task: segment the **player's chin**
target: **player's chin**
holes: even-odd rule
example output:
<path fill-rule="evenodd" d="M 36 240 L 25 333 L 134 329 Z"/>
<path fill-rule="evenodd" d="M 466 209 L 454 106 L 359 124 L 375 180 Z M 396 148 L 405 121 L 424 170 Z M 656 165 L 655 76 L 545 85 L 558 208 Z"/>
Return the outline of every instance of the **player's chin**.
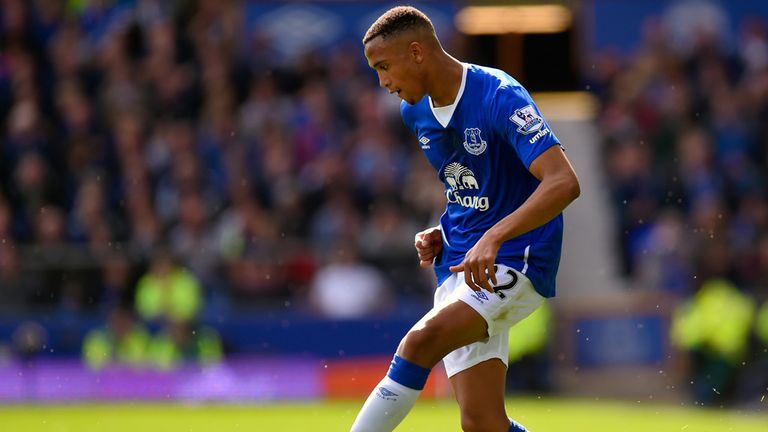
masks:
<path fill-rule="evenodd" d="M 406 93 L 402 91 L 398 94 L 405 102 L 411 105 L 413 105 L 419 102 L 425 95 L 426 94 L 420 93 L 421 94 L 407 93 Z"/>
<path fill-rule="evenodd" d="M 410 97 L 406 94 L 401 93 L 397 95 L 403 100 L 410 105 L 413 105 L 418 102 L 418 100 L 412 97 Z"/>

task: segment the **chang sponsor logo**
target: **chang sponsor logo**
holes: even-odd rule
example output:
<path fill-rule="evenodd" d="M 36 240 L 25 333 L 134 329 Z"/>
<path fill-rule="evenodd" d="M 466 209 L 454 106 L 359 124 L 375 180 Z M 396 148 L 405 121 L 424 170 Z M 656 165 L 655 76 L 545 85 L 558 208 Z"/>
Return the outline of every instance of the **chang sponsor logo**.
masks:
<path fill-rule="evenodd" d="M 473 172 L 466 167 L 456 162 L 448 165 L 444 171 L 444 178 L 448 187 L 445 192 L 448 202 L 458 204 L 464 207 L 476 209 L 480 211 L 485 211 L 489 209 L 489 202 L 488 197 L 484 196 L 470 195 L 465 194 L 466 191 L 479 190 L 479 184 Z"/>
<path fill-rule="evenodd" d="M 461 196 L 458 192 L 454 191 L 453 193 L 449 194 L 447 193 L 448 202 L 458 204 L 465 207 L 476 209 L 480 211 L 484 211 L 488 210 L 489 206 L 488 197 L 468 196 Z"/>

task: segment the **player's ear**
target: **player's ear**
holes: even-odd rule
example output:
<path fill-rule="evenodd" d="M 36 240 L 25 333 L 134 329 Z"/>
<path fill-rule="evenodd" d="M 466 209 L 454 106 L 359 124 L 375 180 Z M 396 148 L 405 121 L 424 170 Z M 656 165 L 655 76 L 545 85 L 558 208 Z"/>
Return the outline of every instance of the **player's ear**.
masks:
<path fill-rule="evenodd" d="M 422 63 L 424 56 L 424 52 L 422 44 L 416 41 L 412 41 L 409 46 L 409 54 L 411 58 L 414 62 L 418 64 Z"/>

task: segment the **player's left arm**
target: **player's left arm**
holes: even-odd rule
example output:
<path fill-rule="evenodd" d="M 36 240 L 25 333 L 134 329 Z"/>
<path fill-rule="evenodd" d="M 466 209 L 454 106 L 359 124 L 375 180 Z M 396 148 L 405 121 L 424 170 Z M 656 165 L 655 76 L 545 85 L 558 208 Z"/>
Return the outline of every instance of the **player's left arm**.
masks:
<path fill-rule="evenodd" d="M 478 290 L 482 288 L 493 292 L 490 282 L 497 284 L 493 268 L 499 248 L 506 241 L 530 231 L 548 222 L 558 215 L 573 201 L 580 195 L 580 187 L 576 174 L 560 145 L 553 145 L 536 157 L 530 165 L 529 170 L 540 182 L 534 192 L 520 207 L 488 229 L 474 247 L 468 251 L 462 263 L 449 269 L 453 272 L 464 271 L 465 281 L 472 289 Z"/>
<path fill-rule="evenodd" d="M 546 150 L 531 163 L 529 170 L 540 182 L 538 186 L 527 200 L 516 210 L 493 226 L 486 232 L 486 236 L 499 241 L 499 245 L 505 241 L 526 233 L 548 222 L 558 215 L 573 201 L 580 195 L 580 185 L 576 174 L 565 153 L 559 145 L 555 145 Z"/>

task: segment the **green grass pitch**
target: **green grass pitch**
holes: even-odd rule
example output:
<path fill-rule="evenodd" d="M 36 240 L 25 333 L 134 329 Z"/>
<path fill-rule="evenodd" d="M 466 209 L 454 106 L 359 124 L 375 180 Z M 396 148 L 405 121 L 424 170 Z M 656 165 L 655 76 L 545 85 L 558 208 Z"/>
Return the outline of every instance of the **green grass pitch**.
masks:
<path fill-rule="evenodd" d="M 329 402 L 252 405 L 220 405 L 202 404 L 192 405 L 166 404 L 99 404 L 40 406 L 0 405 L 0 430 L 18 432 L 141 432 L 282 431 L 319 431 L 347 431 L 363 401 Z M 711 431 L 764 432 L 768 430 L 767 400 L 760 404 L 760 412 L 742 413 L 737 411 L 713 408 L 690 408 L 646 403 L 608 402 L 584 400 L 517 398 L 508 400 L 508 413 L 534 432 L 657 432 L 670 431 L 701 432 Z M 431 432 L 460 431 L 457 407 L 453 401 L 422 400 L 397 431 Z"/>

